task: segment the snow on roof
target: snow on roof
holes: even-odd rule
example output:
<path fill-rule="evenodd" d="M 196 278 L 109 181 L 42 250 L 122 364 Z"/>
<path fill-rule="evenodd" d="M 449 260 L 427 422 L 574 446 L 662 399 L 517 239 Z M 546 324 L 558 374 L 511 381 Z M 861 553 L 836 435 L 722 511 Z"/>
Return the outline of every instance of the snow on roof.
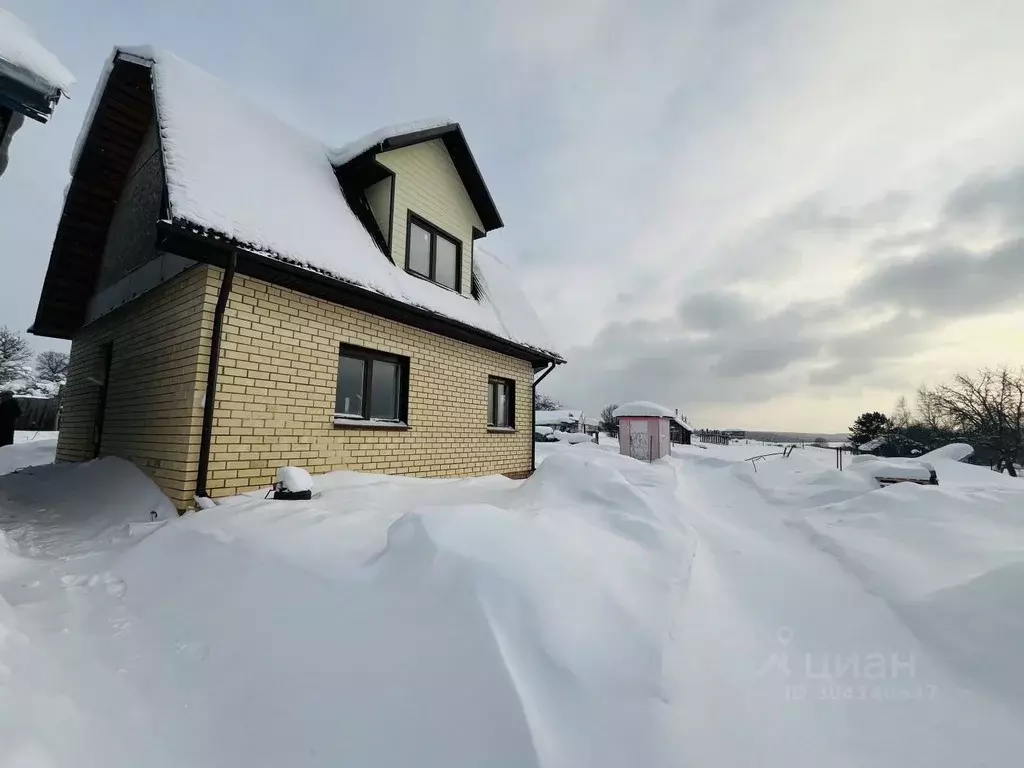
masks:
<path fill-rule="evenodd" d="M 335 166 L 343 165 L 358 156 L 392 138 L 404 135 L 428 130 L 455 126 L 457 123 L 447 118 L 433 118 L 413 121 L 382 127 L 340 147 L 328 149 L 327 154 L 329 161 Z"/>
<path fill-rule="evenodd" d="M 59 92 L 67 93 L 76 80 L 55 56 L 40 44 L 31 28 L 7 10 L 0 8 L 0 74 L 10 77 L 36 90 L 49 94 Z"/>
<path fill-rule="evenodd" d="M 868 452 L 876 450 L 882 447 L 888 440 L 888 436 L 881 436 L 868 441 L 858 446 L 858 450 Z"/>
<path fill-rule="evenodd" d="M 251 250 L 363 288 L 475 328 L 547 356 L 558 357 L 543 326 L 507 266 L 496 257 L 474 248 L 474 272 L 479 288 L 479 301 L 410 275 L 386 258 L 345 201 L 326 147 L 248 101 L 222 81 L 170 53 L 144 48 L 115 50 L 114 56 L 152 61 L 155 100 L 166 173 L 170 215 L 174 221 L 224 235 Z M 409 129 L 405 126 L 381 131 L 359 141 L 380 141 L 388 131 Z M 412 124 L 419 130 L 439 126 L 437 120 Z M 98 86 L 98 94 L 105 88 L 105 77 Z"/>
<path fill-rule="evenodd" d="M 583 415 L 583 410 L 566 410 L 537 411 L 535 413 L 535 424 L 550 425 L 574 422 L 578 422 Z"/>
<path fill-rule="evenodd" d="M 689 431 L 694 432 L 693 427 L 678 415 L 676 411 L 655 403 L 647 401 L 634 401 L 618 406 L 613 412 L 613 418 L 628 417 L 662 417 L 671 419 Z"/>

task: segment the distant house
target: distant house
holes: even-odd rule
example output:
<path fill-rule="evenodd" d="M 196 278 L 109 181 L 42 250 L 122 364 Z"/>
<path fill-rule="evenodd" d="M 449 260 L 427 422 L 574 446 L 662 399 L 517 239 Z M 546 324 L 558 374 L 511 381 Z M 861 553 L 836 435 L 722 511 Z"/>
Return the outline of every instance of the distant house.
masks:
<path fill-rule="evenodd" d="M 620 453 L 648 461 L 670 455 L 672 442 L 689 444 L 694 429 L 672 409 L 647 401 L 635 401 L 618 406 L 612 413 L 618 422 Z"/>
<path fill-rule="evenodd" d="M 509 270 L 477 243 L 503 223 L 459 123 L 439 121 L 385 129 L 333 151 L 244 99 L 216 78 L 170 54 L 135 49 L 116 51 L 85 123 L 32 332 L 73 341 L 56 458 L 72 462 L 110 454 L 133 460 L 182 508 L 199 496 L 224 496 L 270 485 L 281 465 L 296 464 L 316 473 L 340 469 L 426 476 L 527 475 L 532 469 L 534 377 L 561 362 Z"/>
<path fill-rule="evenodd" d="M 61 95 L 66 93 L 75 80 L 57 58 L 39 43 L 31 29 L 8 11 L 0 8 L 0 176 L 8 165 L 9 149 L 14 134 L 23 124 L 25 117 L 44 123 L 49 119 Z"/>
<path fill-rule="evenodd" d="M 564 410 L 535 411 L 535 424 L 539 426 L 546 426 L 564 432 L 572 433 L 584 431 L 585 419 L 583 411 L 578 409 L 562 409 Z"/>

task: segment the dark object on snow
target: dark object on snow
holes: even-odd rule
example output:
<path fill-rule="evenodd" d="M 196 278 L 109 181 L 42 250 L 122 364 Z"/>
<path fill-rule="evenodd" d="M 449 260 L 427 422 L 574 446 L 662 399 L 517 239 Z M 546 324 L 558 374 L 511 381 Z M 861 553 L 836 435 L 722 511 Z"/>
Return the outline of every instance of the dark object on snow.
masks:
<path fill-rule="evenodd" d="M 282 489 L 275 485 L 273 496 L 274 500 L 310 500 L 312 497 L 312 491 L 308 490 L 294 492 Z"/>
<path fill-rule="evenodd" d="M 10 391 L 4 391 L 0 396 L 0 446 L 10 445 L 14 443 L 14 439 L 15 423 L 20 415 L 21 410 Z"/>

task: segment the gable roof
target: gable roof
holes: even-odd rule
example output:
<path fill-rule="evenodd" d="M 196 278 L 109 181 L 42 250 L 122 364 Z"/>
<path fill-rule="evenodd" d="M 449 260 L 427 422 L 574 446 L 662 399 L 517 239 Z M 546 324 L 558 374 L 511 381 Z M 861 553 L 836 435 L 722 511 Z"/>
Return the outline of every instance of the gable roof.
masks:
<path fill-rule="evenodd" d="M 612 412 L 613 418 L 628 417 L 644 417 L 667 418 L 689 431 L 693 432 L 694 428 L 674 411 L 664 406 L 648 401 L 633 401 L 619 406 Z"/>
<path fill-rule="evenodd" d="M 11 13 L 0 7 L 0 104 L 41 122 L 45 122 L 50 116 L 61 94 L 66 94 L 75 81 L 73 76 L 56 57 L 39 43 L 31 29 Z"/>
<path fill-rule="evenodd" d="M 87 177 L 102 171 L 124 183 L 120 168 L 94 168 L 91 163 L 109 125 L 124 126 L 122 115 L 107 113 L 124 97 L 122 90 L 137 86 L 141 70 L 151 82 L 167 185 L 168 220 L 163 227 L 181 242 L 190 238 L 241 250 L 263 261 L 287 266 L 289 274 L 303 273 L 383 303 L 405 305 L 418 318 L 426 318 L 497 339 L 530 353 L 530 359 L 559 361 L 535 313 L 503 263 L 477 247 L 473 264 L 479 299 L 464 296 L 406 273 L 388 261 L 346 202 L 325 147 L 244 99 L 221 81 L 173 55 L 147 49 L 117 50 L 93 101 L 93 117 L 84 124 L 68 200 L 56 238 L 35 328 L 38 333 L 69 332 L 67 315 L 59 329 L 51 320 L 61 304 L 49 288 L 61 281 L 59 264 L 102 257 L 102 240 L 68 254 L 69 231 L 81 213 L 72 209 L 77 187 L 88 188 Z M 104 238 L 113 206 L 100 229 Z M 141 124 L 145 116 L 141 109 L 132 124 Z M 91 287 L 96 279 L 78 271 Z"/>
<path fill-rule="evenodd" d="M 354 141 L 335 149 L 328 149 L 328 159 L 336 168 L 365 157 L 437 139 L 443 142 L 487 232 L 503 227 L 503 222 L 459 124 L 444 117 L 417 121 L 380 128 Z"/>

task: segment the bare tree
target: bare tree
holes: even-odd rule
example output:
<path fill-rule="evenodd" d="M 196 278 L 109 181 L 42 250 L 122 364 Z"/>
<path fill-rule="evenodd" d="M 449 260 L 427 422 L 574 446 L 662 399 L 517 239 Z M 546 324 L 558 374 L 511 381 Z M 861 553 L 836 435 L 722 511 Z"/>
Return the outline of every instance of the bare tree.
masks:
<path fill-rule="evenodd" d="M 52 350 L 41 352 L 37 355 L 35 363 L 35 371 L 37 379 L 59 385 L 63 385 L 66 381 L 69 363 L 69 354 Z"/>
<path fill-rule="evenodd" d="M 600 415 L 599 429 L 609 435 L 614 437 L 618 435 L 618 420 L 612 415 L 618 406 L 615 404 L 610 404 L 603 408 Z"/>
<path fill-rule="evenodd" d="M 947 432 L 952 431 L 952 426 L 949 422 L 946 414 L 934 397 L 932 391 L 922 385 L 917 391 L 917 411 L 920 424 L 926 428 L 935 432 Z"/>
<path fill-rule="evenodd" d="M 563 407 L 561 403 L 550 396 L 539 393 L 535 393 L 535 410 L 542 411 L 550 411 L 559 410 Z"/>
<path fill-rule="evenodd" d="M 25 372 L 24 365 L 31 357 L 31 353 L 27 343 L 21 335 L 5 326 L 0 328 L 0 386 L 5 385 L 23 376 Z"/>
<path fill-rule="evenodd" d="M 901 395 L 897 400 L 892 413 L 889 418 L 890 424 L 894 430 L 905 430 L 912 424 L 912 418 L 905 397 Z"/>
<path fill-rule="evenodd" d="M 1016 371 L 1004 367 L 997 369 L 984 369 L 975 375 L 957 374 L 951 383 L 931 389 L 921 388 L 918 396 L 925 404 L 925 408 L 954 429 L 988 456 L 994 468 L 1017 476 L 1015 465 L 1024 455 L 1024 369 Z"/>

